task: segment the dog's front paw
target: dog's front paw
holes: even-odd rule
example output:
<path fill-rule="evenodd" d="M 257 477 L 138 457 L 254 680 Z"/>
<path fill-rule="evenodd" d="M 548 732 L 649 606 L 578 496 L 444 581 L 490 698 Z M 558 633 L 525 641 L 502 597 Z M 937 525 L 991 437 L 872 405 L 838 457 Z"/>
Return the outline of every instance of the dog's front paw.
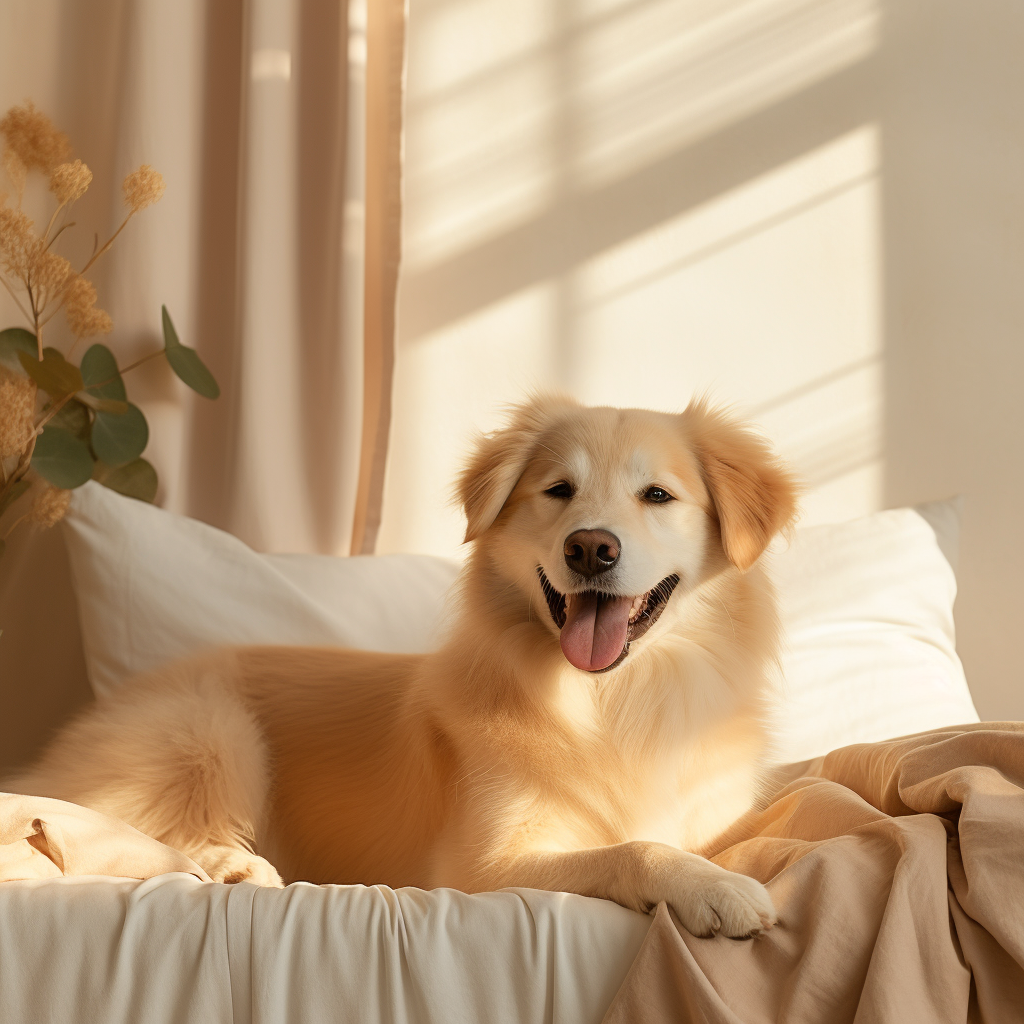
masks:
<path fill-rule="evenodd" d="M 243 850 L 227 847 L 211 847 L 195 855 L 193 859 L 202 866 L 213 881 L 232 884 L 244 881 L 260 886 L 283 887 L 284 883 L 276 869 L 264 858 Z"/>
<path fill-rule="evenodd" d="M 777 921 L 776 912 L 766 888 L 753 878 L 727 870 L 701 858 L 691 855 L 675 874 L 666 899 L 684 926 L 696 936 L 724 935 L 735 938 L 753 937 L 772 927 Z"/>

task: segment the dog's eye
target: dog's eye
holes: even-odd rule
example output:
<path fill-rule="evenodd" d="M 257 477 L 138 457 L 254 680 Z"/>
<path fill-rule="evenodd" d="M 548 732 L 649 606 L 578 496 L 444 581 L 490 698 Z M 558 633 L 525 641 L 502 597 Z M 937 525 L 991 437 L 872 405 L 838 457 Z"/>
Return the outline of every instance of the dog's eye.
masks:
<path fill-rule="evenodd" d="M 674 500 L 673 496 L 662 487 L 652 486 L 645 491 L 642 496 L 643 500 L 652 503 L 661 504 Z"/>
<path fill-rule="evenodd" d="M 574 496 L 574 488 L 567 482 L 561 481 L 544 491 L 547 495 L 558 498 L 569 499 Z"/>

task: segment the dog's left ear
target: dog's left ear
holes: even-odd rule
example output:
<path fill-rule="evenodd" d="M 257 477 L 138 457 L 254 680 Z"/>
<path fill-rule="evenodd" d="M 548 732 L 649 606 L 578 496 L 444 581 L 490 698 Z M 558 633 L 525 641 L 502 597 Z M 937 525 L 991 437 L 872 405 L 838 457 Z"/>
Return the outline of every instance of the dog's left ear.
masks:
<path fill-rule="evenodd" d="M 797 512 L 797 489 L 793 476 L 775 455 L 766 441 L 720 412 L 709 408 L 705 399 L 692 402 L 682 415 L 690 439 L 698 458 L 720 528 L 723 549 L 730 562 L 744 572 L 756 562 L 775 534 L 791 525 Z"/>
<path fill-rule="evenodd" d="M 572 399 L 557 395 L 538 395 L 525 404 L 513 406 L 508 426 L 478 439 L 467 466 L 458 477 L 456 492 L 467 518 L 466 543 L 476 539 L 494 523 L 523 473 L 536 448 L 537 441 L 559 410 L 577 405 Z"/>

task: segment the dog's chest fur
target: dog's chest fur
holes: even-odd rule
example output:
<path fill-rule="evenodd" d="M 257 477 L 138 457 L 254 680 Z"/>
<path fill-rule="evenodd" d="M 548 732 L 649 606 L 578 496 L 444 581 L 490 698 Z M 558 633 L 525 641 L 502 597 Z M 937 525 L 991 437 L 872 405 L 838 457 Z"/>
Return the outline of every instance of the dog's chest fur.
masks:
<path fill-rule="evenodd" d="M 479 778 L 490 777 L 489 801 L 505 826 L 516 819 L 522 843 L 533 849 L 559 850 L 580 849 L 635 840 L 649 840 L 698 851 L 751 807 L 764 755 L 765 734 L 759 718 L 739 707 L 730 685 L 704 664 L 688 667 L 694 687 L 662 673 L 588 677 L 571 670 L 563 671 L 548 692 L 533 727 L 496 731 L 491 742 L 477 748 Z M 508 815 L 514 805 L 520 814 Z"/>

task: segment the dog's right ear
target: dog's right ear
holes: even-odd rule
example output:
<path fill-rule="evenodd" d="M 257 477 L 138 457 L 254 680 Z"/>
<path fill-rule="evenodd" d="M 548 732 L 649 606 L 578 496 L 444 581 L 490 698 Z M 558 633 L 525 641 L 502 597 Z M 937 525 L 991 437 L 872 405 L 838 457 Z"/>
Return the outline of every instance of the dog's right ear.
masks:
<path fill-rule="evenodd" d="M 556 409 L 577 406 L 575 401 L 566 397 L 545 395 L 535 397 L 529 402 L 513 407 L 508 426 L 478 439 L 468 464 L 458 477 L 457 496 L 467 518 L 467 528 L 464 542 L 475 540 L 494 523 L 523 473 L 535 450 L 538 439 L 549 424 Z"/>

